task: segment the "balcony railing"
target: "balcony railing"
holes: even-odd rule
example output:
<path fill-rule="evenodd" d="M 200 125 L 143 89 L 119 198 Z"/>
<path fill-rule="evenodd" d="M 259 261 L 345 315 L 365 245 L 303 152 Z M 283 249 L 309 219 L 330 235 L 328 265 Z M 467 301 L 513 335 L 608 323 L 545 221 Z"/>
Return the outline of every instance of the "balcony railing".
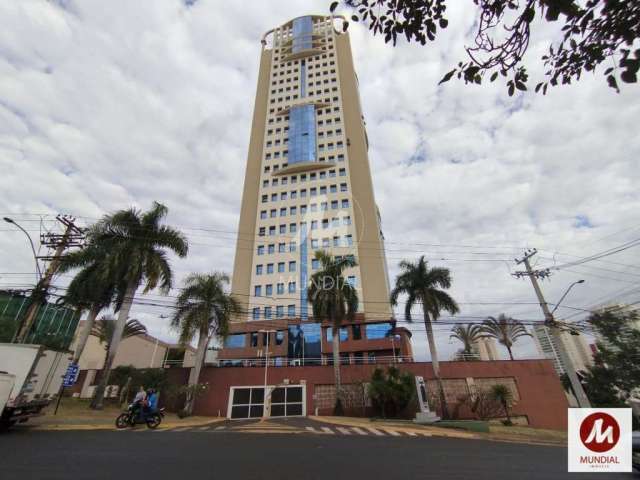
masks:
<path fill-rule="evenodd" d="M 409 356 L 378 356 L 374 358 L 340 358 L 340 365 L 364 365 L 369 364 L 384 365 L 388 365 L 413 362 L 413 358 Z M 275 367 L 306 366 L 322 366 L 333 365 L 333 358 L 317 358 L 293 359 L 278 357 L 268 359 L 268 367 Z M 206 365 L 216 367 L 264 367 L 266 362 L 266 358 L 247 358 L 243 359 L 218 359 Z"/>

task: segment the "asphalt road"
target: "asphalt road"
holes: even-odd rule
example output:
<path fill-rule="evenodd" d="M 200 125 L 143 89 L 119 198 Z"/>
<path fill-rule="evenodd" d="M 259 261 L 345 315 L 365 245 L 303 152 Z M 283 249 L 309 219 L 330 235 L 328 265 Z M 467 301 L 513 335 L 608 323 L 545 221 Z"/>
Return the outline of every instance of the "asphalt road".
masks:
<path fill-rule="evenodd" d="M 180 480 L 192 478 L 203 479 L 321 479 L 325 480 L 354 479 L 382 480 L 397 479 L 507 479 L 512 480 L 570 478 L 585 478 L 584 474 L 566 474 L 566 452 L 564 448 L 433 437 L 429 438 L 315 435 L 311 434 L 259 434 L 209 431 L 201 432 L 104 431 L 36 431 L 24 429 L 0 435 L 0 476 L 1 480 L 20 479 L 109 479 Z M 609 478 L 630 478 L 630 475 L 595 474 L 598 480 Z"/>

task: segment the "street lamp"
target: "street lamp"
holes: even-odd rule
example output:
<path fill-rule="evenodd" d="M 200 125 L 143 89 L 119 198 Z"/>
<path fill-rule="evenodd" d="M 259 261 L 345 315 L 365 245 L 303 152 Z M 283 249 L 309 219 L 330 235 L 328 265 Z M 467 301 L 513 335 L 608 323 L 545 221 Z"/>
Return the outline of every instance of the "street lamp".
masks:
<path fill-rule="evenodd" d="M 575 285 L 584 283 L 585 282 L 582 278 L 570 285 L 560 299 L 556 304 L 554 308 L 551 312 L 552 316 L 554 312 L 555 312 L 569 292 Z"/>
<path fill-rule="evenodd" d="M 25 229 L 12 219 L 8 217 L 3 217 L 4 221 L 15 226 L 23 232 L 27 237 L 30 243 L 36 265 L 36 269 L 37 281 L 38 283 L 42 278 L 42 274 L 38 262 L 38 260 L 33 241 L 32 240 L 29 234 Z"/>

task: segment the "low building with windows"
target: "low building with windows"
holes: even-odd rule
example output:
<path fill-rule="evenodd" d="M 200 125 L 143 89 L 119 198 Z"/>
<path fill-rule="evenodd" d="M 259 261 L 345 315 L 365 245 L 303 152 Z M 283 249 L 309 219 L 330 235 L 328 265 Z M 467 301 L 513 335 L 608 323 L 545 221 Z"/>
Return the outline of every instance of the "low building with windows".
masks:
<path fill-rule="evenodd" d="M 195 363 L 195 349 L 190 346 L 184 347 L 180 345 L 172 344 L 163 341 L 150 335 L 146 334 L 126 338 L 121 341 L 113 363 L 113 368 L 121 366 L 131 366 L 137 369 L 158 368 L 170 368 L 193 367 Z M 75 386 L 68 391 L 82 398 L 91 398 L 94 388 L 98 381 L 105 362 L 107 352 L 104 343 L 101 343 L 97 337 L 90 335 L 78 362 L 80 373 Z M 80 321 L 70 348 L 71 352 L 75 350 L 81 333 L 85 325 L 85 321 Z"/>
<path fill-rule="evenodd" d="M 318 323 L 288 318 L 279 320 L 242 322 L 233 323 L 230 333 L 224 342 L 223 348 L 218 352 L 217 363 L 221 366 L 241 366 L 264 365 L 267 349 L 270 366 L 295 366 L 328 365 L 333 363 L 332 350 L 332 326 L 326 322 Z M 395 321 L 381 322 L 365 322 L 363 316 L 358 314 L 353 322 L 345 323 L 339 331 L 341 364 L 388 363 L 414 361 L 410 338 L 411 334 L 408 329 L 395 327 Z"/>

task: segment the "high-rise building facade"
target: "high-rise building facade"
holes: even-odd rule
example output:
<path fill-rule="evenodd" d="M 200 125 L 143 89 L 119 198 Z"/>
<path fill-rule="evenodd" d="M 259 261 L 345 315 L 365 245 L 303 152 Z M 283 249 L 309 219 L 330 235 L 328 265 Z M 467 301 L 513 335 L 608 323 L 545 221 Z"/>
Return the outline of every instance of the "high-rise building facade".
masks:
<path fill-rule="evenodd" d="M 593 363 L 592 353 L 585 340 L 584 335 L 573 335 L 568 332 L 562 332 L 558 340 L 553 337 L 548 327 L 541 325 L 535 325 L 533 329 L 534 340 L 540 354 L 544 357 L 552 360 L 556 371 L 560 375 L 565 374 L 566 368 L 562 361 L 558 352 L 558 348 L 563 348 L 566 352 L 570 359 L 574 369 L 579 372 L 584 371 Z M 562 342 L 562 346 L 558 344 L 558 341 Z"/>
<path fill-rule="evenodd" d="M 357 266 L 346 271 L 344 276 L 356 288 L 360 300 L 358 323 L 391 323 L 392 312 L 389 302 L 389 284 L 380 217 L 375 200 L 368 156 L 368 140 L 348 34 L 335 27 L 343 20 L 322 16 L 302 16 L 267 32 L 263 38 L 257 89 L 244 184 L 232 283 L 232 292 L 245 308 L 247 323 L 279 320 L 303 324 L 314 321 L 306 292 L 312 275 L 320 267 L 314 252 L 323 250 L 338 259 L 349 255 L 356 260 Z M 367 333 L 352 332 L 343 334 L 347 340 L 364 340 Z M 319 336 L 318 332 L 309 327 L 304 334 Z M 377 341 L 380 334 L 367 326 Z M 253 327 L 243 326 L 247 332 Z"/>

